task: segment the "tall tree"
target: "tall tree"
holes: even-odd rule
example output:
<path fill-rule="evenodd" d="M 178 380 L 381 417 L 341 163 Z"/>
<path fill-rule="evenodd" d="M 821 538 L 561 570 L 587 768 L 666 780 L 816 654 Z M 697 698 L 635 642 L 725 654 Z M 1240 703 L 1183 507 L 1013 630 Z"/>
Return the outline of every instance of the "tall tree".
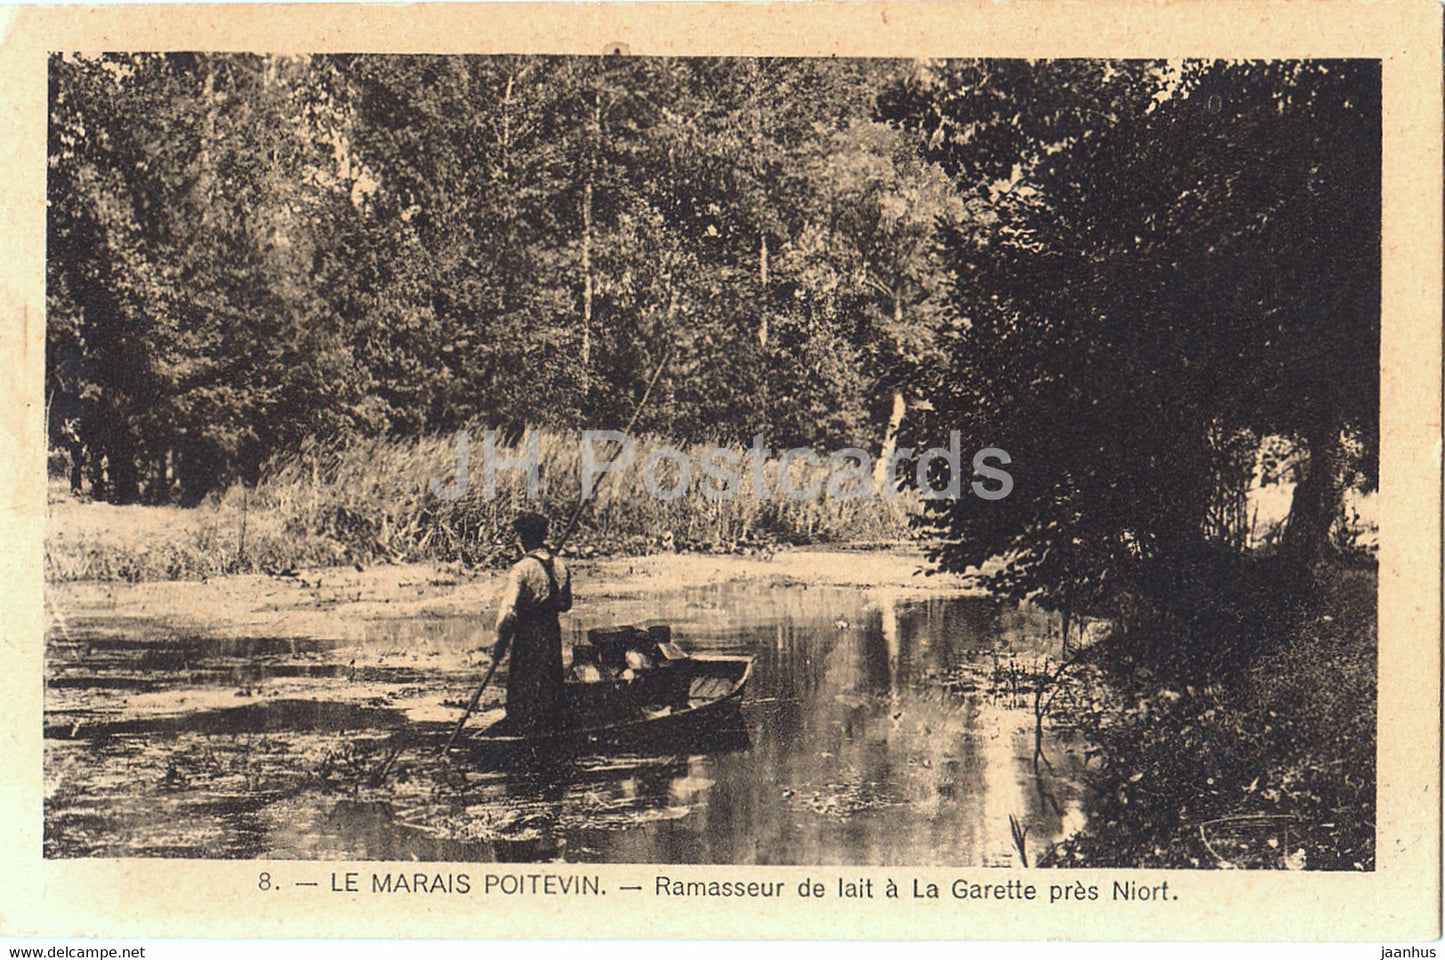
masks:
<path fill-rule="evenodd" d="M 52 340 L 48 361 L 50 390 L 80 425 L 96 491 L 117 500 L 195 498 L 229 478 L 253 474 L 270 450 L 293 439 L 308 417 L 330 401 L 322 372 L 296 362 L 297 350 L 325 339 L 328 308 L 314 297 L 308 273 L 317 243 L 306 213 L 327 192 L 317 177 L 330 163 L 323 135 L 311 124 L 291 122 L 310 97 L 305 62 L 266 57 L 179 55 L 57 56 L 51 59 L 50 201 L 48 279 Z M 289 403 L 297 414 L 276 416 Z"/>
<path fill-rule="evenodd" d="M 878 122 L 858 122 L 836 135 L 817 179 L 822 207 L 828 211 L 828 265 L 843 272 L 848 312 L 856 319 L 848 338 L 862 349 L 865 374 L 870 383 L 870 403 L 885 416 L 874 477 L 875 485 L 884 484 L 906 412 L 928 365 L 937 362 L 936 337 L 944 318 L 951 278 L 938 246 L 941 231 L 965 216 L 962 198 L 938 165 L 919 160 L 914 139 Z"/>
<path fill-rule="evenodd" d="M 1311 446 L 1314 476 L 1338 477 L 1331 451 L 1346 426 L 1362 439 L 1374 436 L 1378 391 L 1378 69 L 1371 64 L 1294 62 L 1226 64 L 1063 61 L 949 63 L 924 67 L 888 95 L 884 110 L 928 139 L 929 151 L 988 210 L 946 234 L 960 328 L 949 346 L 954 362 L 934 387 L 938 429 L 961 426 L 977 443 L 1001 446 L 1013 456 L 1014 492 L 997 506 L 967 500 L 938 509 L 942 561 L 961 568 L 1000 554 L 1010 558 L 1000 582 L 1021 592 L 1041 588 L 1065 604 L 1100 597 L 1156 569 L 1177 571 L 1204 550 L 1220 431 L 1292 432 Z M 1340 488 L 1321 479 L 1322 498 L 1302 482 L 1294 503 L 1306 557 L 1318 555 Z"/>

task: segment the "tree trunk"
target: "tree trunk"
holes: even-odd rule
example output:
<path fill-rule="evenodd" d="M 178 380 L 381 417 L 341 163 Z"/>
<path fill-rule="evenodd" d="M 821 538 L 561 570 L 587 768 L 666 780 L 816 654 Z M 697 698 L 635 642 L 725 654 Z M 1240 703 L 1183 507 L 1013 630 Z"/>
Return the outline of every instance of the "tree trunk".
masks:
<path fill-rule="evenodd" d="M 501 102 L 501 132 L 497 155 L 496 178 L 498 182 L 505 239 L 501 249 L 516 250 L 516 224 L 518 219 L 516 193 L 512 186 L 511 170 L 513 138 L 512 119 L 515 85 L 520 73 L 513 72 L 508 75 Z M 494 285 L 495 308 L 500 313 L 506 311 L 508 284 L 500 283 Z M 502 258 L 497 259 L 500 266 L 503 262 Z"/>
<path fill-rule="evenodd" d="M 581 395 L 585 400 L 590 388 L 589 378 L 591 345 L 590 337 L 593 315 L 594 283 L 592 271 L 592 220 L 593 188 L 590 171 L 589 178 L 584 187 L 582 216 L 583 220 L 582 255 L 582 264 L 584 276 L 581 357 Z"/>
<path fill-rule="evenodd" d="M 69 453 L 69 481 L 72 495 L 78 496 L 82 494 L 84 486 L 85 460 L 85 448 L 83 444 L 78 438 L 66 440 L 66 447 Z"/>
<path fill-rule="evenodd" d="M 593 203 L 597 158 L 601 148 L 602 136 L 602 122 L 600 92 L 594 87 L 591 122 L 591 143 L 587 161 L 582 206 L 583 229 L 582 246 L 582 263 L 584 275 L 581 359 L 581 391 L 584 401 L 590 389 L 591 330 L 594 310 L 595 283 L 592 268 L 593 218 Z"/>
<path fill-rule="evenodd" d="M 885 484 L 890 483 L 891 461 L 896 448 L 899 431 L 907 409 L 905 399 L 900 388 L 894 387 L 892 394 L 892 402 L 889 419 L 884 435 L 879 458 L 875 465 L 873 483 L 874 491 L 882 491 Z M 891 293 L 893 322 L 895 330 L 901 329 L 903 317 L 903 308 L 901 290 L 896 286 Z"/>
<path fill-rule="evenodd" d="M 763 59 L 752 59 L 749 70 L 752 125 L 750 149 L 752 172 L 761 194 L 757 211 L 759 239 L 759 299 L 758 338 L 760 353 L 759 387 L 761 431 L 766 433 L 770 424 L 770 379 L 768 279 L 769 257 L 766 229 L 766 211 L 768 207 L 768 192 L 764 175 L 763 156 L 764 106 L 762 97 L 763 85 Z"/>
<path fill-rule="evenodd" d="M 1073 616 L 1072 603 L 1070 592 L 1066 585 L 1063 609 L 1061 613 L 1061 659 L 1067 659 L 1069 647 L 1069 635 L 1072 624 Z"/>
<path fill-rule="evenodd" d="M 212 150 L 216 136 L 216 126 L 218 110 L 215 89 L 215 69 L 214 58 L 209 54 L 203 54 L 205 65 L 203 80 L 202 96 L 205 106 L 205 116 L 198 156 L 199 176 L 197 182 L 197 194 L 201 207 L 201 223 L 209 222 L 215 178 Z"/>
<path fill-rule="evenodd" d="M 765 233 L 760 232 L 759 255 L 759 271 L 760 293 L 758 338 L 760 347 L 767 349 L 769 336 L 768 309 L 767 298 L 769 252 Z"/>
<path fill-rule="evenodd" d="M 115 504 L 124 505 L 136 503 L 140 498 L 140 473 L 137 468 L 135 447 L 128 436 L 124 435 L 123 428 L 118 428 L 112 434 L 110 443 L 107 450 L 107 466 L 109 477 L 108 501 Z"/>
<path fill-rule="evenodd" d="M 759 393 L 761 408 L 761 430 L 765 432 L 769 429 L 770 417 L 769 379 L 770 371 L 768 345 L 769 339 L 768 294 L 768 259 L 769 251 L 765 232 L 759 231 L 759 274 L 760 288 L 758 340 L 761 354 L 760 387 Z"/>
<path fill-rule="evenodd" d="M 1340 481 L 1343 453 L 1338 422 L 1329 418 L 1308 437 L 1309 453 L 1306 476 L 1296 485 L 1281 539 L 1281 554 L 1304 563 L 1312 563 L 1324 556 L 1329 547 L 1329 534 L 1338 514 L 1342 491 Z"/>
<path fill-rule="evenodd" d="M 897 447 L 897 443 L 902 421 L 906 413 L 906 401 L 900 388 L 894 388 L 892 395 L 892 407 L 882 443 L 880 455 L 875 465 L 873 483 L 875 491 L 884 491 L 886 484 L 891 490 L 893 479 L 891 475 L 892 459 Z"/>

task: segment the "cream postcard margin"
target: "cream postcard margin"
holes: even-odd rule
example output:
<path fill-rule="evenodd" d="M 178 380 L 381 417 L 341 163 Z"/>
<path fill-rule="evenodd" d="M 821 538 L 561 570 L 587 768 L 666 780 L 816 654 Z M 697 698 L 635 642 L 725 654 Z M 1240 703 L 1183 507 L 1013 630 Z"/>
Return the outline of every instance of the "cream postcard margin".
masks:
<path fill-rule="evenodd" d="M 0 934 L 131 937 L 749 937 L 848 938 L 1420 940 L 1440 936 L 1441 206 L 1441 5 L 1433 0 L 1401 2 L 1057 2 L 1026 3 L 749 3 L 406 5 L 170 5 L 0 9 L 0 347 L 6 398 L 0 413 L 0 553 L 5 613 L 0 622 Z M 43 377 L 45 340 L 46 69 L 48 51 L 195 50 L 274 52 L 600 53 L 620 43 L 632 55 L 715 55 L 1081 57 L 1363 57 L 1383 60 L 1383 253 L 1377 869 L 1363 874 L 1132 870 L 1032 871 L 1036 884 L 1167 880 L 1178 899 L 1161 902 L 990 902 L 912 899 L 911 883 L 946 885 L 969 871 L 951 868 L 587 866 L 613 896 L 401 896 L 327 891 L 332 872 L 385 870 L 387 865 L 290 861 L 44 860 L 42 850 L 43 541 L 46 503 Z M 650 895 L 660 872 L 674 879 L 825 880 L 892 877 L 906 892 L 900 900 L 711 900 Z M 259 871 L 321 884 L 305 893 L 259 890 Z M 617 895 L 621 885 L 643 885 L 642 895 Z M 555 871 L 542 864 L 513 872 Z"/>

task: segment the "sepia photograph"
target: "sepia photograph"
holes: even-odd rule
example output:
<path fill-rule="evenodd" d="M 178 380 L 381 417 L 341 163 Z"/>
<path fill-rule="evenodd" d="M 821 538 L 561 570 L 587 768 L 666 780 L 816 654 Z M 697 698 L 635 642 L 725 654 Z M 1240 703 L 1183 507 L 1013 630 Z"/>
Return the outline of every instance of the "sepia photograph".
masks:
<path fill-rule="evenodd" d="M 890 59 L 634 56 L 622 45 L 597 56 L 62 52 L 49 54 L 45 277 L 44 858 L 159 858 L 437 862 L 392 884 L 453 885 L 447 862 L 1141 868 L 1372 872 L 1376 864 L 1377 565 L 1381 382 L 1381 63 L 1370 59 Z"/>

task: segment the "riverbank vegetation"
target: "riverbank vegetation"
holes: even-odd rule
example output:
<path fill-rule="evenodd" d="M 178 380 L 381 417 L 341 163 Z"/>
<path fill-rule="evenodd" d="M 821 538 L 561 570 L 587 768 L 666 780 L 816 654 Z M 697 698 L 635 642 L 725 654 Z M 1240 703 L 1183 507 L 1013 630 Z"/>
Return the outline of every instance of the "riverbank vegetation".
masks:
<path fill-rule="evenodd" d="M 54 468 L 73 493 L 117 511 L 148 503 L 151 538 L 99 530 L 73 502 L 54 505 L 46 566 L 51 579 L 187 577 L 305 565 L 424 559 L 495 563 L 510 515 L 524 505 L 565 518 L 577 494 L 577 428 L 616 429 L 634 417 L 646 451 L 669 446 L 858 448 L 876 466 L 950 441 L 1007 451 L 1008 497 L 958 500 L 807 498 L 656 498 L 632 480 L 606 484 L 582 513 L 577 551 L 760 550 L 771 544 L 923 540 L 940 570 L 973 574 L 994 595 L 1056 611 L 1065 639 L 1086 619 L 1114 626 L 1062 675 L 1072 694 L 1053 699 L 1096 743 L 1099 807 L 1089 829 L 1056 853 L 1061 862 L 1367 869 L 1373 864 L 1375 547 L 1353 506 L 1379 486 L 1380 64 L 1369 61 L 941 61 L 171 54 L 51 58 L 47 391 Z M 540 443 L 541 499 L 525 498 L 511 475 L 495 498 L 474 491 L 455 500 L 430 488 L 453 483 L 459 429 Z M 1261 495 L 1288 489 L 1284 515 L 1261 521 Z"/>
<path fill-rule="evenodd" d="M 1097 745 L 1096 808 L 1086 832 L 1057 852 L 1065 864 L 1369 869 L 1374 845 L 1375 583 L 1373 548 L 1345 504 L 1378 484 L 1380 76 L 1374 64 L 1309 62 L 1160 65 L 1059 62 L 1040 66 L 951 63 L 901 88 L 896 103 L 903 125 L 924 135 L 923 156 L 957 180 L 1000 184 L 987 217 L 968 217 L 942 231 L 939 259 L 957 280 L 953 302 L 965 321 L 939 341 L 944 368 L 924 372 L 930 403 L 922 431 L 961 429 L 1010 451 L 1015 485 L 1005 509 L 983 510 L 968 501 L 930 503 L 926 521 L 940 566 L 961 571 L 1001 560 L 984 582 L 997 595 L 1031 600 L 1060 612 L 1064 633 L 1080 616 L 1113 621 L 1113 639 L 1090 648 L 1058 681 L 1076 689 L 1055 702 Z M 1292 483 L 1288 513 L 1274 529 L 1261 530 L 1250 508 L 1251 492 L 1274 475 Z"/>
<path fill-rule="evenodd" d="M 121 54 L 51 58 L 47 394 L 50 441 L 76 489 L 107 503 L 193 504 L 237 484 L 256 484 L 267 468 L 309 446 L 449 436 L 468 424 L 515 437 L 528 430 L 620 429 L 661 369 L 635 429 L 671 443 L 746 446 L 757 433 L 770 448 L 891 448 L 916 394 L 907 386 L 918 365 L 930 362 L 948 284 L 932 243 L 942 225 L 963 215 L 962 192 L 918 153 L 917 137 L 882 115 L 879 93 L 916 69 L 905 61 L 619 57 Z"/>
<path fill-rule="evenodd" d="M 1177 635 L 1143 628 L 1092 647 L 1067 674 L 1067 714 L 1054 720 L 1076 726 L 1097 749 L 1094 808 L 1086 827 L 1045 854 L 1044 865 L 1180 868 L 1370 870 L 1374 868 L 1376 736 L 1376 575 L 1372 569 L 1333 565 L 1321 568 L 1309 583 L 1257 612 L 1270 621 L 1253 653 L 1230 671 L 1203 672 L 1187 657 L 1158 657 L 1156 648 Z"/>
<path fill-rule="evenodd" d="M 486 567 L 503 565 L 513 558 L 510 522 L 521 509 L 549 512 L 559 535 L 579 500 L 585 448 L 580 436 L 538 431 L 495 446 L 495 462 L 523 461 L 531 450 L 538 468 L 534 497 L 524 468 L 493 469 L 490 492 L 482 435 L 414 440 L 380 439 L 339 446 L 312 444 L 268 464 L 254 485 L 239 484 L 193 508 L 89 503 L 74 500 L 60 487 L 51 499 L 45 566 L 50 581 L 195 579 L 232 573 L 279 572 L 300 567 L 430 561 Z M 700 491 L 713 480 L 693 467 L 685 489 L 675 463 L 663 462 L 649 473 L 660 495 L 649 494 L 643 474 L 649 456 L 665 446 L 652 438 L 639 438 L 625 460 L 616 459 L 614 471 L 599 476 L 566 549 L 567 555 L 586 557 L 691 551 L 756 553 L 785 545 L 891 545 L 910 538 L 919 500 L 910 490 L 892 497 L 832 495 L 845 492 L 838 465 L 794 458 L 781 473 L 777 456 L 763 462 L 759 471 L 738 468 L 730 497 L 713 499 Z M 704 453 L 723 449 L 746 465 L 746 450 L 693 446 L 677 451 L 695 464 Z M 619 457 L 616 445 L 597 443 L 594 458 L 602 465 Z M 458 442 L 465 442 L 464 474 L 459 472 Z"/>

